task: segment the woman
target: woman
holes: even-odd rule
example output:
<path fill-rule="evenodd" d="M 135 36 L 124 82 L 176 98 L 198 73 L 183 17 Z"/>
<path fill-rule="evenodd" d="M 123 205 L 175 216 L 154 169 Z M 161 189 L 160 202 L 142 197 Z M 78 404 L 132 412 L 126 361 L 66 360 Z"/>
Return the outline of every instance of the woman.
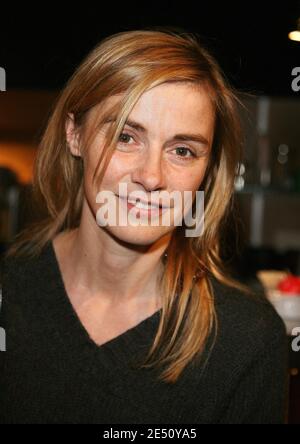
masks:
<path fill-rule="evenodd" d="M 21 234 L 9 251 L 4 264 L 1 324 L 6 330 L 7 343 L 1 370 L 1 422 L 66 423 L 275 423 L 284 421 L 286 384 L 286 344 L 283 323 L 266 300 L 250 294 L 224 272 L 219 251 L 220 231 L 230 206 L 235 176 L 240 159 L 241 139 L 236 96 L 224 79 L 217 64 L 193 35 L 165 30 L 139 30 L 119 33 L 103 40 L 80 65 L 59 98 L 42 140 L 35 165 L 34 192 L 38 203 L 44 207 L 44 219 Z M 198 194 L 204 192 L 204 226 L 199 235 L 187 234 L 186 216 L 198 214 Z M 126 224 L 107 222 L 107 217 L 114 209 L 117 216 L 128 216 Z M 185 192 L 193 193 L 189 206 L 185 202 Z M 168 225 L 161 222 L 166 212 L 170 217 Z M 104 208 L 103 191 L 108 197 L 108 206 Z M 175 191 L 180 200 L 170 197 Z M 138 191 L 145 196 L 137 200 Z"/>

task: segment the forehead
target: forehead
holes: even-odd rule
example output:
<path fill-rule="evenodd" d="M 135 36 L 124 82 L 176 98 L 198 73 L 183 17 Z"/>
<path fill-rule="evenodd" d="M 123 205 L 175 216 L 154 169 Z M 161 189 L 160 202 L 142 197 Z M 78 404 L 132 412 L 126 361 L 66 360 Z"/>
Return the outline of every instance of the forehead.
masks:
<path fill-rule="evenodd" d="M 154 87 L 146 91 L 140 98 L 128 116 L 133 119 L 143 119 L 143 123 L 162 128 L 166 126 L 169 128 L 180 125 L 185 128 L 198 126 L 200 124 L 210 124 L 214 119 L 214 108 L 208 88 L 203 85 L 195 85 L 190 83 L 172 82 L 168 82 Z"/>
<path fill-rule="evenodd" d="M 215 115 L 215 111 L 210 90 L 207 85 L 193 84 L 190 82 L 167 82 L 148 89 L 142 94 L 128 115 L 128 119 L 137 121 L 150 130 L 159 131 L 168 131 L 189 130 L 194 131 L 203 127 L 209 131 L 213 126 Z M 91 115 L 91 120 L 100 118 L 104 116 L 108 117 L 117 114 L 119 103 L 124 95 L 115 95 L 106 99 L 106 100 L 93 108 Z"/>

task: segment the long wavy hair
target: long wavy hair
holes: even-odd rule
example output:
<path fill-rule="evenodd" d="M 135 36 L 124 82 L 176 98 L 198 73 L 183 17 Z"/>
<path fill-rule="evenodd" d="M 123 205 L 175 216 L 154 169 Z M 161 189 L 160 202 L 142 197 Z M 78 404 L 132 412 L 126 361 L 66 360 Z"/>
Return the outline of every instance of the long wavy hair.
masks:
<path fill-rule="evenodd" d="M 164 264 L 164 272 L 160 283 L 164 297 L 159 325 L 151 347 L 141 367 L 161 366 L 160 378 L 166 382 L 176 382 L 185 367 L 197 357 L 201 357 L 211 337 L 215 339 L 217 332 L 217 319 L 211 277 L 228 286 L 241 288 L 240 284 L 230 278 L 220 256 L 220 234 L 231 206 L 235 179 L 241 159 L 242 139 L 238 108 L 240 103 L 237 94 L 227 81 L 214 57 L 202 46 L 198 34 L 164 28 L 159 30 L 147 29 L 121 32 L 105 38 L 90 52 L 72 76 L 58 98 L 41 141 L 34 166 L 33 199 L 43 215 L 41 219 L 27 227 L 17 235 L 8 251 L 7 256 L 38 256 L 45 245 L 61 231 L 74 229 L 79 226 L 84 195 L 82 159 L 71 155 L 66 140 L 65 125 L 68 114 L 73 112 L 75 123 L 78 127 L 84 124 L 88 111 L 109 97 L 120 94 L 122 98 L 115 110 L 116 120 L 111 123 L 104 148 L 93 177 L 100 183 L 130 111 L 143 93 L 150 88 L 166 82 L 188 82 L 205 86 L 210 95 L 216 115 L 212 150 L 204 179 L 200 185 L 205 194 L 205 225 L 203 234 L 198 237 L 184 237 L 185 223 L 173 230 Z M 97 122 L 95 130 L 101 126 L 104 120 Z"/>

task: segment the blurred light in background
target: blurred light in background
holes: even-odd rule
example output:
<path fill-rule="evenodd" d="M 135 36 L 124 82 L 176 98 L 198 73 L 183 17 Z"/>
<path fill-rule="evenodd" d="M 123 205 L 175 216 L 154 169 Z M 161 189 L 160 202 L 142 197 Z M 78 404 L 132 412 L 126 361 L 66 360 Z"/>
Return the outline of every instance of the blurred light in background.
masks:
<path fill-rule="evenodd" d="M 33 165 L 37 149 L 35 146 L 29 144 L 12 142 L 5 142 L 1 141 L 0 144 L 0 167 L 5 167 L 11 169 L 16 175 L 19 182 L 24 185 L 30 184 L 32 180 Z"/>
<path fill-rule="evenodd" d="M 32 181 L 33 166 L 39 142 L 44 128 L 48 119 L 57 94 L 55 91 L 32 90 L 9 90 L 1 94 L 0 111 L 0 168 L 7 168 L 16 174 L 19 185 L 29 185 Z"/>
<path fill-rule="evenodd" d="M 289 39 L 295 41 L 300 42 L 300 18 L 298 18 L 297 23 L 297 29 L 292 31 L 288 34 Z"/>

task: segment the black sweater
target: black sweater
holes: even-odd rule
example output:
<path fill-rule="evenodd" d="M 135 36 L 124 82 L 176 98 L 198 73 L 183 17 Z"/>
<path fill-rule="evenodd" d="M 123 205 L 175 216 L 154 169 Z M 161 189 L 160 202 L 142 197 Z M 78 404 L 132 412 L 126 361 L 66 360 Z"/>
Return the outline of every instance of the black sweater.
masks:
<path fill-rule="evenodd" d="M 0 315 L 0 326 L 6 330 L 6 351 L 0 352 L 0 423 L 87 423 L 110 424 L 191 424 L 214 423 L 282 423 L 285 417 L 287 368 L 287 342 L 283 323 L 266 299 L 246 295 L 236 290 L 230 289 L 214 281 L 216 309 L 219 323 L 219 331 L 215 345 L 206 366 L 189 364 L 176 384 L 170 384 L 157 380 L 158 370 L 137 370 L 131 366 L 133 358 L 142 357 L 151 343 L 157 327 L 161 310 L 122 334 L 100 346 L 92 341 L 73 309 L 66 293 L 53 245 L 49 242 L 39 257 L 31 260 L 13 259 L 5 261 L 3 280 L 3 297 Z"/>

